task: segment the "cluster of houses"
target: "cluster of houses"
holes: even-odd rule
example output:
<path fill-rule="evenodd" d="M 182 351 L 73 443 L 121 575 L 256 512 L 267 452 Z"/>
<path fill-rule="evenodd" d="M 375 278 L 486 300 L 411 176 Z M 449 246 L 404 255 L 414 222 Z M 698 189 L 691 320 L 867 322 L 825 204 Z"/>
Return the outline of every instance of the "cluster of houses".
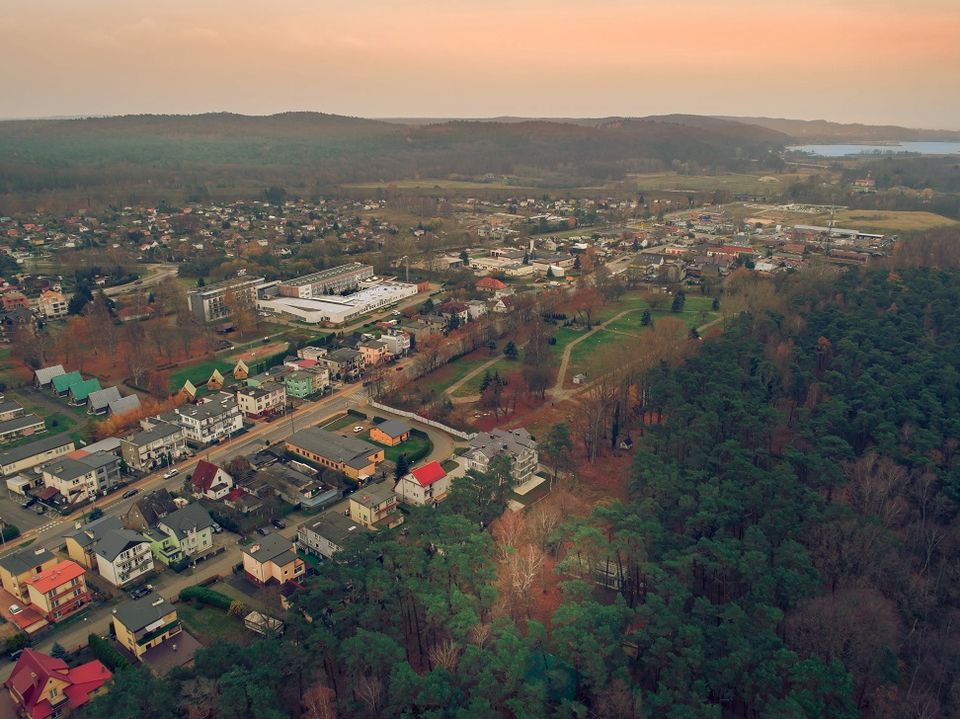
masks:
<path fill-rule="evenodd" d="M 79 371 L 66 371 L 63 366 L 58 364 L 36 370 L 34 374 L 34 383 L 36 387 L 49 390 L 54 396 L 64 399 L 72 406 L 86 406 L 88 413 L 93 415 L 122 414 L 137 410 L 140 406 L 139 398 L 134 394 L 122 397 L 119 390 L 116 386 L 102 388 L 98 379 L 94 378 L 84 379 Z"/>

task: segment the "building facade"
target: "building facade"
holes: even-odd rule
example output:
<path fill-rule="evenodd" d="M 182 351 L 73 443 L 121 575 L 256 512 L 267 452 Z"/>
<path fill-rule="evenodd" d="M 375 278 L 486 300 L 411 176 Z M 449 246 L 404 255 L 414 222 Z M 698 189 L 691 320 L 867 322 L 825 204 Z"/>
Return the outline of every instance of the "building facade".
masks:
<path fill-rule="evenodd" d="M 357 288 L 361 281 L 374 277 L 374 268 L 370 265 L 366 265 L 359 263 L 350 263 L 284 281 L 279 284 L 278 291 L 281 296 L 305 299 L 312 299 Z"/>
<path fill-rule="evenodd" d="M 175 608 L 159 595 L 151 594 L 141 599 L 124 602 L 114 610 L 113 625 L 117 642 L 131 652 L 138 661 L 142 661 L 143 656 L 152 648 L 174 638 L 183 631 Z"/>
<path fill-rule="evenodd" d="M 194 289 L 188 295 L 188 304 L 191 312 L 200 322 L 210 322 L 226 318 L 233 314 L 235 307 L 242 306 L 255 308 L 257 301 L 257 288 L 266 281 L 262 276 L 257 278 L 235 278 Z"/>
<path fill-rule="evenodd" d="M 470 441 L 470 448 L 463 456 L 466 469 L 484 473 L 488 471 L 492 460 L 499 455 L 509 458 L 511 466 L 511 476 L 513 484 L 521 484 L 531 479 L 538 467 L 538 455 L 537 444 L 525 429 L 505 430 L 497 428 L 490 432 L 479 434 Z"/>
<path fill-rule="evenodd" d="M 149 472 L 158 467 L 167 466 L 174 463 L 187 454 L 186 440 L 182 428 L 177 425 L 160 422 L 149 429 L 128 436 L 121 440 L 121 451 L 123 459 L 130 468 L 143 472 Z"/>
<path fill-rule="evenodd" d="M 62 621 L 89 604 L 90 596 L 86 585 L 84 568 L 71 560 L 64 560 L 30 578 L 26 583 L 30 604 L 43 614 L 45 619 L 52 623 Z"/>
<path fill-rule="evenodd" d="M 65 457 L 43 465 L 41 469 L 44 485 L 55 488 L 69 505 L 105 495 L 120 482 L 120 459 L 116 455 L 106 452 L 96 452 L 89 455 Z"/>

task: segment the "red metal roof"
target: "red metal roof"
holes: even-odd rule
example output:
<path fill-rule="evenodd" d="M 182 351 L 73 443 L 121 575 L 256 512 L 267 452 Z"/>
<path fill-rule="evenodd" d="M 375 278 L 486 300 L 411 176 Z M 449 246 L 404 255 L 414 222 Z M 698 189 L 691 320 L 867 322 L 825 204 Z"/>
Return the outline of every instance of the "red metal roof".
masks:
<path fill-rule="evenodd" d="M 85 574 L 84 568 L 72 561 L 65 560 L 28 579 L 26 583 L 34 587 L 40 592 L 44 594 Z"/>
<path fill-rule="evenodd" d="M 45 719 L 53 713 L 53 709 L 48 700 L 42 698 L 42 692 L 51 678 L 67 683 L 64 692 L 67 697 L 70 708 L 75 709 L 87 703 L 91 694 L 110 680 L 112 675 L 102 663 L 95 660 L 71 669 L 62 661 L 30 649 L 25 649 L 16 664 L 10 677 L 5 684 L 21 697 L 26 714 L 32 719 Z"/>
<path fill-rule="evenodd" d="M 412 470 L 411 473 L 418 483 L 423 487 L 427 487 L 446 476 L 446 472 L 437 461 L 432 461 L 418 468 Z"/>

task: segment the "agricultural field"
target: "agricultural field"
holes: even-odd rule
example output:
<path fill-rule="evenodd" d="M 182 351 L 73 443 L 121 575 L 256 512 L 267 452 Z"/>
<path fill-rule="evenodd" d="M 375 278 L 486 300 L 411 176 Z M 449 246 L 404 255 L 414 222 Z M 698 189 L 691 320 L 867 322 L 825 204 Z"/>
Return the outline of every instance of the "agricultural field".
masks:
<path fill-rule="evenodd" d="M 894 232 L 923 231 L 943 227 L 948 227 L 960 225 L 957 221 L 944 216 L 928 212 L 901 211 L 857 210 L 845 210 L 835 214 L 835 222 L 839 226 L 880 233 Z M 816 217 L 816 224 L 822 224 L 829 220 L 829 215 Z"/>
<path fill-rule="evenodd" d="M 679 175 L 675 173 L 653 173 L 631 176 L 640 191 L 649 190 L 684 192 L 711 192 L 717 190 L 723 190 L 738 194 L 765 195 L 778 195 L 793 182 L 804 180 L 809 175 L 802 173 L 752 175 L 744 174 L 694 175 Z"/>

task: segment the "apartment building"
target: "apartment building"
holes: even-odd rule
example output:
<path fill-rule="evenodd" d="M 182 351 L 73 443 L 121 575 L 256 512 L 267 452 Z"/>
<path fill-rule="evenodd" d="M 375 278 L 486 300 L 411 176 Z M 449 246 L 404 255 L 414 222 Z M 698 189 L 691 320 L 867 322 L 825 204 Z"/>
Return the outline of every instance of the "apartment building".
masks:
<path fill-rule="evenodd" d="M 60 292 L 52 290 L 47 290 L 42 292 L 38 300 L 38 311 L 47 319 L 58 319 L 64 317 L 68 314 L 68 301 L 64 295 Z"/>
<path fill-rule="evenodd" d="M 247 278 L 243 277 L 230 279 L 195 289 L 188 294 L 188 304 L 191 312 L 199 320 L 203 322 L 211 322 L 229 317 L 237 306 L 247 306 L 255 309 L 257 301 L 257 288 L 265 282 L 265 277 Z"/>
<path fill-rule="evenodd" d="M 182 428 L 178 425 L 159 422 L 150 428 L 125 437 L 121 441 L 121 454 L 128 467 L 143 472 L 149 472 L 156 468 L 174 463 L 187 454 L 186 440 Z"/>
<path fill-rule="evenodd" d="M 522 484 L 532 477 L 538 467 L 538 456 L 537 445 L 530 434 L 523 428 L 508 430 L 497 428 L 490 432 L 480 433 L 470 441 L 471 448 L 462 456 L 467 470 L 473 470 L 483 473 L 489 470 L 491 461 L 498 456 L 504 456 L 510 459 L 512 480 L 514 484 Z"/>
<path fill-rule="evenodd" d="M 131 584 L 153 570 L 154 563 L 149 541 L 138 533 L 124 529 L 117 529 L 108 532 L 94 544 L 93 550 L 97 563 L 98 570 L 101 576 L 115 586 L 122 587 Z"/>
<path fill-rule="evenodd" d="M 238 389 L 236 393 L 236 399 L 242 413 L 247 417 L 253 419 L 258 419 L 283 413 L 286 405 L 286 393 L 284 384 L 272 381 L 263 383 L 258 386 L 249 386 Z"/>
<path fill-rule="evenodd" d="M 350 263 L 280 282 L 278 289 L 280 296 L 311 299 L 339 293 L 348 290 L 356 289 L 361 281 L 372 278 L 374 274 L 374 268 L 370 265 L 366 265 L 359 263 Z"/>
<path fill-rule="evenodd" d="M 220 394 L 195 405 L 185 405 L 174 410 L 176 423 L 182 428 L 186 440 L 202 445 L 214 443 L 235 433 L 243 428 L 243 415 L 234 396 Z M 169 413 L 162 418 L 168 418 Z"/>
<path fill-rule="evenodd" d="M 114 609 L 113 625 L 118 643 L 131 652 L 138 661 L 142 661 L 145 654 L 150 650 L 178 636 L 183 631 L 175 608 L 159 595 L 151 594 L 141 599 L 124 602 Z"/>
<path fill-rule="evenodd" d="M 85 569 L 71 560 L 64 560 L 26 580 L 30 604 L 43 615 L 48 622 L 55 623 L 65 619 L 81 609 L 90 602 L 90 597 L 85 580 Z"/>
<path fill-rule="evenodd" d="M 77 452 L 70 456 L 66 456 L 43 465 L 41 469 L 44 485 L 55 488 L 68 504 L 89 500 L 106 494 L 120 482 L 120 458 L 110 452 L 95 452 L 89 455 Z"/>

